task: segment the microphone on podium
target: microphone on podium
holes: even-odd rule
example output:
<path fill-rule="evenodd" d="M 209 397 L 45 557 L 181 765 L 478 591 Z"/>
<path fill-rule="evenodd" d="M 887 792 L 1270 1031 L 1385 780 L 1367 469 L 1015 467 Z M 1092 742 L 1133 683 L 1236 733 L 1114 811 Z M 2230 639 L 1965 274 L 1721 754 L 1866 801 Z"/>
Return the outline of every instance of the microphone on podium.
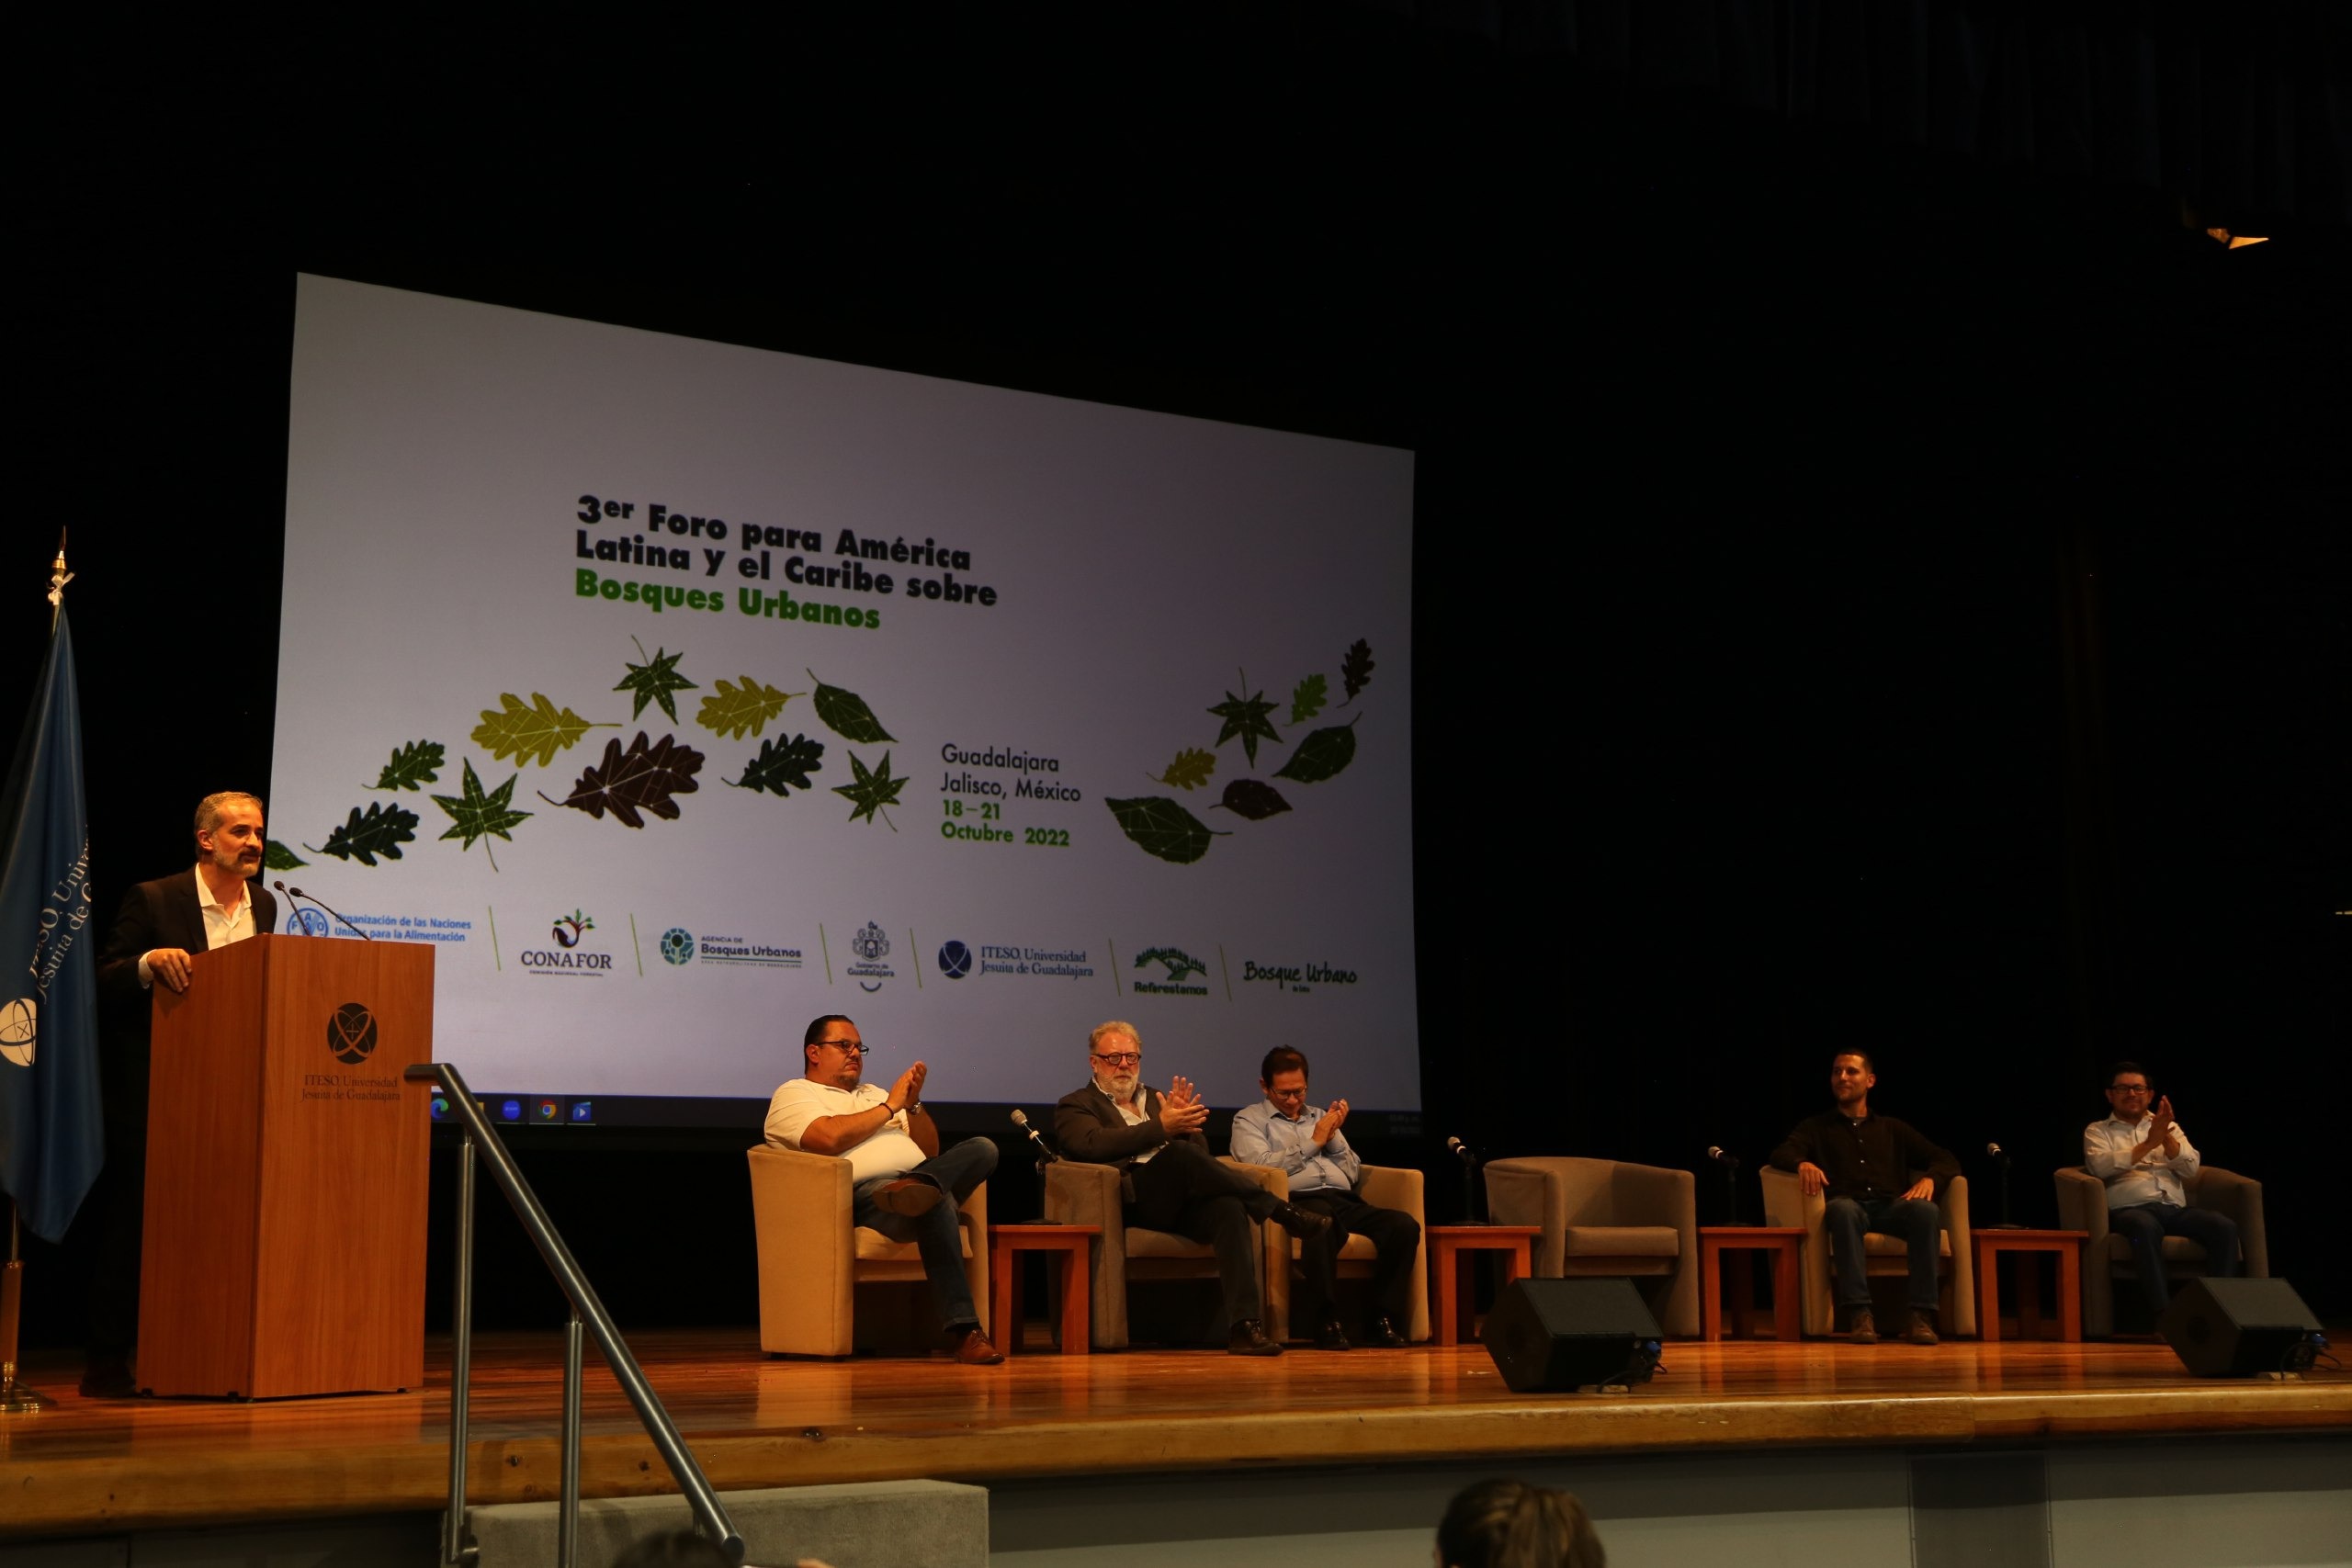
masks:
<path fill-rule="evenodd" d="M 281 881 L 277 886 L 288 894 L 289 898 L 305 898 L 317 906 L 364 941 L 373 941 L 370 937 L 336 910 L 322 900 L 298 888 L 287 888 Z"/>

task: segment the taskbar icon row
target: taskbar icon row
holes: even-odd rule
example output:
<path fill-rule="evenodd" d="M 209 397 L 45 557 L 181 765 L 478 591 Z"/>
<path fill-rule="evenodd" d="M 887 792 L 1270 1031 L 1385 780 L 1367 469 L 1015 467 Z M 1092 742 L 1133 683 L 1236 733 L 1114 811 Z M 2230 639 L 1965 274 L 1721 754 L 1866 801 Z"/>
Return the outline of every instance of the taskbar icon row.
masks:
<path fill-rule="evenodd" d="M 594 1125 L 596 1119 L 594 1100 L 591 1098 L 554 1095 L 487 1094 L 476 1096 L 476 1103 L 483 1118 L 493 1125 Z M 436 1088 L 432 1097 L 430 1114 L 435 1123 L 454 1120 L 447 1092 Z"/>

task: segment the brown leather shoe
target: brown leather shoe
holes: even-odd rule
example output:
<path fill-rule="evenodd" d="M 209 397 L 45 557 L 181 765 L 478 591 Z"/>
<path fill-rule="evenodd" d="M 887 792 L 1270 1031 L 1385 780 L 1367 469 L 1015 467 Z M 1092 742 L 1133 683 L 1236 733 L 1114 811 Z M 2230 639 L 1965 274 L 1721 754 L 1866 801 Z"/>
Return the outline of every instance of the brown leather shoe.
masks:
<path fill-rule="evenodd" d="M 949 1332 L 951 1355 L 957 1362 L 967 1365 L 989 1366 L 1001 1364 L 1007 1358 L 990 1340 L 983 1329 L 974 1325 Z"/>
<path fill-rule="evenodd" d="M 1910 1314 L 1902 1337 L 1906 1343 L 1921 1346 L 1936 1346 L 1939 1341 L 1929 1314 L 1914 1309 Z"/>
<path fill-rule="evenodd" d="M 936 1207 L 942 1196 L 939 1188 L 927 1181 L 907 1179 L 887 1184 L 873 1194 L 872 1201 L 885 1212 L 904 1217 L 918 1217 Z"/>
<path fill-rule="evenodd" d="M 1850 1321 L 1847 1337 L 1852 1343 L 1863 1345 L 1876 1344 L 1879 1337 L 1875 1328 L 1873 1313 L 1869 1307 L 1855 1310 Z"/>
<path fill-rule="evenodd" d="M 1352 1348 L 1341 1325 L 1335 1319 L 1328 1319 L 1318 1327 L 1313 1338 L 1314 1347 L 1318 1350 L 1334 1351 L 1345 1351 Z"/>
<path fill-rule="evenodd" d="M 1392 1320 L 1385 1316 L 1377 1316 L 1371 1322 L 1367 1343 L 1377 1348 L 1408 1348 L 1409 1341 L 1405 1334 L 1398 1330 Z"/>
<path fill-rule="evenodd" d="M 1283 1348 L 1267 1337 L 1261 1323 L 1257 1320 L 1244 1320 L 1233 1325 L 1229 1334 L 1227 1350 L 1229 1354 L 1239 1356 L 1271 1357 L 1283 1354 Z"/>

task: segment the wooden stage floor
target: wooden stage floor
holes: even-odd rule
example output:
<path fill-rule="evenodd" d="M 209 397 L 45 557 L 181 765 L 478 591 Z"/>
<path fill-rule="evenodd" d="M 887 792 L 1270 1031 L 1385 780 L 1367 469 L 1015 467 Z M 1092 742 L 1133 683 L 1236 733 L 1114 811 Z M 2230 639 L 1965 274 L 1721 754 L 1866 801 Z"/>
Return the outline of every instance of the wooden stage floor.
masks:
<path fill-rule="evenodd" d="M 648 1333 L 633 1346 L 649 1378 L 717 1487 L 729 1489 L 917 1477 L 973 1482 L 1293 1462 L 1303 1453 L 1346 1464 L 1786 1446 L 1898 1446 L 2352 1429 L 2352 1375 L 2322 1372 L 2300 1382 L 2195 1380 L 2163 1344 L 1948 1343 L 1941 1347 L 1671 1343 L 1659 1378 L 1625 1394 L 1512 1395 L 1478 1347 L 1321 1354 L 1298 1349 L 1275 1361 L 1243 1360 L 1211 1351 L 1146 1351 L 1073 1357 L 1027 1353 L 995 1370 L 904 1358 L 816 1362 L 764 1359 L 748 1330 Z M 0 1416 L 0 1537 L 439 1509 L 446 1503 L 448 1345 L 430 1346 L 423 1393 L 256 1403 L 80 1401 L 71 1359 L 33 1358 L 25 1382 L 58 1402 L 37 1414 Z M 553 1499 L 560 1484 L 560 1337 L 479 1336 L 471 1402 L 470 1500 L 477 1505 Z M 668 1474 L 592 1347 L 587 1377 L 582 1494 L 605 1496 L 673 1492 Z"/>

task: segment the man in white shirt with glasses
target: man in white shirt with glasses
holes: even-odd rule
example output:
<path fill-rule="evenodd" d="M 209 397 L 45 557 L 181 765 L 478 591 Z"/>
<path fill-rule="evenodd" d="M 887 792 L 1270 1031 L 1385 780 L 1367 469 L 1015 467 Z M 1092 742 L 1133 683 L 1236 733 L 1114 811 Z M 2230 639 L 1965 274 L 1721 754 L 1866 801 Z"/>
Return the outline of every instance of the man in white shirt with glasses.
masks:
<path fill-rule="evenodd" d="M 2201 1156 L 2175 1119 L 2168 1096 L 2156 1096 L 2143 1069 L 2135 1062 L 2122 1060 L 2110 1068 L 2106 1094 L 2114 1114 L 2086 1128 L 2084 1139 L 2086 1168 L 2106 1183 L 2110 1229 L 2129 1243 L 2144 1297 L 2153 1312 L 2161 1315 L 2170 1299 L 2161 1247 L 2165 1235 L 2181 1235 L 2205 1249 L 2209 1275 L 2233 1278 L 2239 1272 L 2239 1239 L 2235 1223 L 2224 1214 L 2188 1204 L 2187 1184 L 2196 1179 Z"/>

